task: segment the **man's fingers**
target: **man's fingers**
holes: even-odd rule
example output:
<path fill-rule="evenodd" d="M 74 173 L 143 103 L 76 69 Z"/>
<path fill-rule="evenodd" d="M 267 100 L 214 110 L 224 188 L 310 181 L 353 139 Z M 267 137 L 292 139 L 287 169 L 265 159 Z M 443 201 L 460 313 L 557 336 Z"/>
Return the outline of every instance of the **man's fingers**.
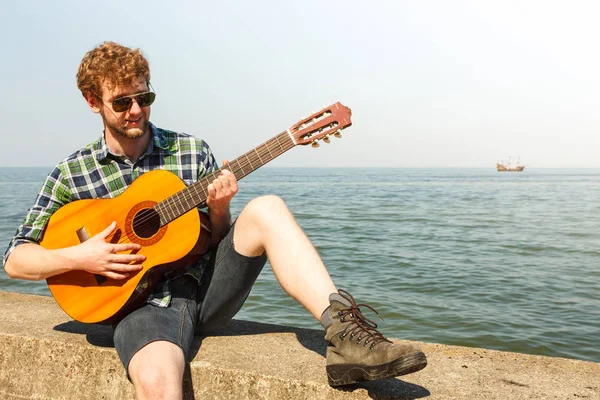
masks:
<path fill-rule="evenodd" d="M 103 273 L 108 273 L 112 272 L 117 273 L 124 273 L 131 274 L 139 272 L 143 268 L 141 264 L 131 264 L 123 263 L 116 261 L 105 265 L 104 267 L 105 269 Z"/>
<path fill-rule="evenodd" d="M 116 280 L 122 280 L 127 278 L 131 275 L 127 273 L 118 273 L 107 271 L 102 274 L 108 278 Z"/>
<path fill-rule="evenodd" d="M 120 252 L 133 250 L 137 250 L 141 249 L 141 245 L 134 243 L 125 243 L 121 244 L 117 244 L 113 245 L 113 248 L 112 248 L 114 252 Z"/>
<path fill-rule="evenodd" d="M 222 171 L 218 178 L 222 181 L 230 182 L 235 182 L 237 181 L 234 173 L 228 170 L 222 170 Z"/>
<path fill-rule="evenodd" d="M 211 198 L 211 197 L 215 197 L 216 193 L 216 190 L 213 184 L 212 183 L 208 185 L 207 189 L 208 193 L 208 197 Z"/>
<path fill-rule="evenodd" d="M 228 169 L 223 169 L 220 174 L 219 177 L 219 178 L 224 177 L 229 177 L 234 175 L 233 172 Z"/>
<path fill-rule="evenodd" d="M 236 186 L 237 184 L 237 180 L 235 176 L 231 171 L 227 170 L 222 170 L 222 172 L 218 177 L 217 181 L 218 180 L 223 188 L 232 188 Z"/>
<path fill-rule="evenodd" d="M 109 226 L 95 236 L 102 238 L 103 240 L 111 234 L 109 233 L 112 233 L 116 226 L 116 221 L 113 221 Z"/>
<path fill-rule="evenodd" d="M 218 178 L 222 182 L 224 187 L 229 187 L 234 192 L 237 188 L 237 178 L 236 178 L 234 173 L 228 169 L 222 169 L 220 174 Z"/>
<path fill-rule="evenodd" d="M 216 191 L 220 190 L 222 188 L 223 184 L 223 183 L 220 178 L 215 179 L 212 183 L 213 186 Z"/>
<path fill-rule="evenodd" d="M 216 200 L 229 200 L 238 190 L 236 177 L 229 169 L 221 169 L 221 171 L 217 178 L 210 183 L 207 188 L 209 205 Z M 224 167 L 228 165 L 228 161 L 224 159 L 223 164 Z"/>
<path fill-rule="evenodd" d="M 134 270 L 138 270 L 142 268 L 140 264 L 147 258 L 143 255 L 127 254 L 115 254 L 110 257 L 110 262 L 119 267 L 110 269 L 116 269 L 120 271 L 131 270 L 133 269 L 124 269 L 121 267 L 127 267 L 128 264 L 135 263 L 130 267 L 134 267 Z"/>

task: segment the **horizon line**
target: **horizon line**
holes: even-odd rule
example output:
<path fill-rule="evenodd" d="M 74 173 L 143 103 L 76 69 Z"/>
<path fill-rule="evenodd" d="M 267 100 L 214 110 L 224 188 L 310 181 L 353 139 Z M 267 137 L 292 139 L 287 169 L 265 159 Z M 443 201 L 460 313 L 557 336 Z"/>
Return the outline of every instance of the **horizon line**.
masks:
<path fill-rule="evenodd" d="M 300 168 L 305 169 L 367 169 L 371 168 L 376 169 L 376 168 L 383 169 L 489 169 L 496 170 L 495 166 L 491 167 L 487 166 L 482 167 L 480 166 L 475 167 L 469 166 L 392 166 L 317 166 L 272 166 L 264 165 L 260 169 L 274 168 L 281 169 L 285 168 L 296 169 Z M 600 166 L 554 166 L 538 167 L 526 166 L 525 170 L 536 169 L 600 169 Z M 56 166 L 12 166 L 0 165 L 0 168 L 44 168 L 51 169 Z"/>

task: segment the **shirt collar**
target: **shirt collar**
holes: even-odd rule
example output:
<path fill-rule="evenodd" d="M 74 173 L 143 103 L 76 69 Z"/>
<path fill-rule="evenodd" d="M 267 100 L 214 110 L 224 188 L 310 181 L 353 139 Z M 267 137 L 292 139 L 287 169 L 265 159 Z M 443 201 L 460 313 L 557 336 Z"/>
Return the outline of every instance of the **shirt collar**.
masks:
<path fill-rule="evenodd" d="M 158 128 L 149 122 L 152 138 L 145 152 L 140 157 L 140 159 L 150 154 L 154 151 L 155 146 L 167 154 L 172 154 L 178 150 L 178 144 L 173 135 L 165 135 L 165 133 L 162 129 Z M 98 161 L 102 161 L 107 158 L 109 154 L 118 157 L 120 157 L 111 152 L 107 145 L 104 132 L 92 148 L 95 156 Z"/>

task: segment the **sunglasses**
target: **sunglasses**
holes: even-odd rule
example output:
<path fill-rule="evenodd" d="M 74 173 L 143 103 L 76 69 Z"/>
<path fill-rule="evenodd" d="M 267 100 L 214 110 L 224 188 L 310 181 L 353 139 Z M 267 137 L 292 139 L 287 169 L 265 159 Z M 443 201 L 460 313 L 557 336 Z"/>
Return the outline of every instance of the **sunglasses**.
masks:
<path fill-rule="evenodd" d="M 123 112 L 129 110 L 133 104 L 134 99 L 140 108 L 146 107 L 152 105 L 155 99 L 156 95 L 154 92 L 144 92 L 138 94 L 120 97 L 113 100 L 111 104 L 114 111 L 117 112 Z"/>

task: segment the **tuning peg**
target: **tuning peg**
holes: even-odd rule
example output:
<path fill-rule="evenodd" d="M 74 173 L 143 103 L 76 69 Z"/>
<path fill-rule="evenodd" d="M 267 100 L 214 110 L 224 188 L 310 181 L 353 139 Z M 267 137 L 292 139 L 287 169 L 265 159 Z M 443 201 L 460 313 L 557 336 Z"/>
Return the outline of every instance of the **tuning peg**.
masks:
<path fill-rule="evenodd" d="M 339 130 L 334 133 L 334 137 L 339 138 L 341 138 L 342 137 L 341 132 L 341 130 Z"/>
<path fill-rule="evenodd" d="M 319 141 L 313 141 L 311 145 L 312 145 L 313 148 L 316 148 L 320 146 L 318 142 Z"/>
<path fill-rule="evenodd" d="M 323 139 L 324 142 L 326 143 L 330 143 L 330 140 L 329 136 L 325 136 Z"/>

